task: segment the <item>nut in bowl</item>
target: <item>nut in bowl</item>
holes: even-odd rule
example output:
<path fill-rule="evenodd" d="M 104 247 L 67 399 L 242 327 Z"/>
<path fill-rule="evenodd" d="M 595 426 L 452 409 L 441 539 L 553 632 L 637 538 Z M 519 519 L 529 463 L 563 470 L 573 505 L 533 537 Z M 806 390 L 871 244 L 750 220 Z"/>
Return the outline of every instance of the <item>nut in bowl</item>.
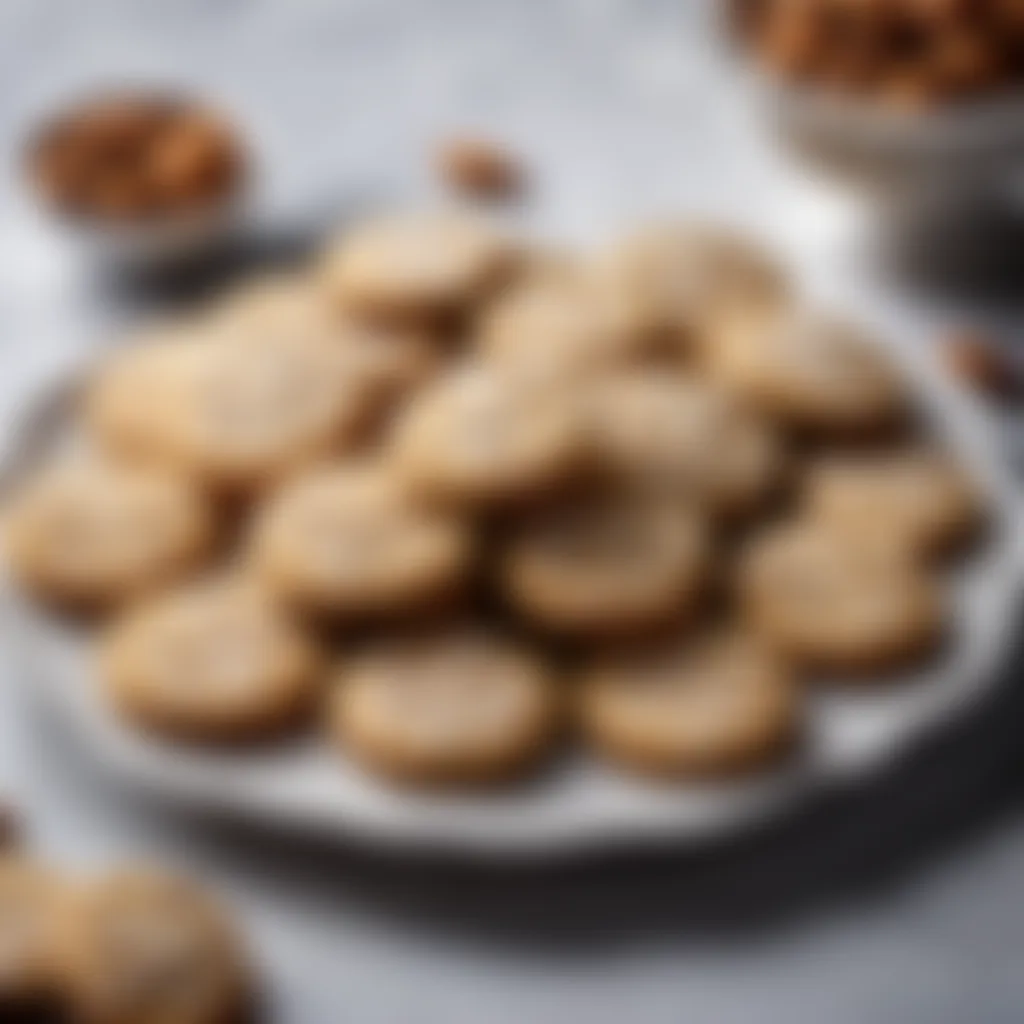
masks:
<path fill-rule="evenodd" d="M 731 5 L 741 50 L 755 72 L 755 84 L 769 120 L 787 145 L 814 165 L 846 181 L 901 203 L 961 200 L 1010 186 L 1024 164 L 1024 22 L 1016 5 L 986 0 L 971 4 L 929 3 L 901 0 L 880 4 L 861 4 L 830 0 L 739 0 Z"/>
<path fill-rule="evenodd" d="M 118 267 L 157 267 L 199 257 L 226 241 L 239 224 L 251 178 L 251 157 L 237 129 L 227 117 L 202 101 L 168 92 L 124 89 L 97 94 L 67 105 L 45 119 L 28 140 L 23 168 L 34 194 L 61 227 L 69 231 L 89 254 Z"/>

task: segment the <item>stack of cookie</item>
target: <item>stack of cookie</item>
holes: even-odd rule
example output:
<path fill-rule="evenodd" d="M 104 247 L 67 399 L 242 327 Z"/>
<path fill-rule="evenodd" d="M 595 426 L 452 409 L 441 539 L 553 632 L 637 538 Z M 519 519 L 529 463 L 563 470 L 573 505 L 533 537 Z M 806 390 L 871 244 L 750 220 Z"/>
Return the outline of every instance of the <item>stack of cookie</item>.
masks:
<path fill-rule="evenodd" d="M 373 772 L 414 782 L 497 782 L 536 766 L 567 736 L 630 770 L 681 776 L 751 768 L 787 751 L 800 735 L 802 683 L 817 673 L 883 673 L 932 648 L 946 625 L 936 559 L 967 537 L 979 518 L 978 500 L 961 471 L 919 434 L 900 380 L 873 341 L 848 322 L 803 307 L 777 263 L 754 246 L 720 229 L 670 223 L 641 231 L 606 253 L 581 255 L 532 247 L 450 214 L 392 216 L 352 230 L 310 269 L 253 283 L 187 320 L 162 326 L 102 366 L 82 404 L 86 451 L 45 470 L 22 490 L 9 521 L 8 560 L 24 585 L 50 603 L 106 614 L 98 645 L 101 682 L 117 710 L 142 729 L 189 741 L 242 743 L 277 737 L 322 716 L 332 743 Z"/>
<path fill-rule="evenodd" d="M 152 868 L 122 868 L 87 881 L 73 880 L 23 854 L 0 854 L 0 1019 L 11 1021 L 127 1022 L 174 1021 L 184 1024 L 229 1024 L 245 1019 L 255 1003 L 252 972 L 241 943 L 219 909 L 193 885 Z"/>

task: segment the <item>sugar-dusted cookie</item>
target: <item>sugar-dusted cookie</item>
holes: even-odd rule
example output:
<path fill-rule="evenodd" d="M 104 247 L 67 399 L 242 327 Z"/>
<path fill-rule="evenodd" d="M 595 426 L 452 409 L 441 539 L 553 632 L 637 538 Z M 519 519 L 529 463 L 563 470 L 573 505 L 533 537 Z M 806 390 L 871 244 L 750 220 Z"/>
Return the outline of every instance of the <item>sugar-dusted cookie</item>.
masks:
<path fill-rule="evenodd" d="M 702 382 L 648 369 L 610 378 L 595 388 L 593 402 L 596 447 L 615 479 L 625 484 L 692 498 L 715 514 L 730 516 L 750 511 L 774 489 L 784 474 L 787 456 L 774 430 L 719 390 Z"/>
<path fill-rule="evenodd" d="M 137 464 L 121 464 L 103 460 L 69 458 L 45 469 L 27 482 L 15 497 L 7 519 L 6 545 L 8 562 L 18 580 L 42 598 L 73 606 L 100 606 L 116 603 L 153 589 L 192 568 L 209 547 L 213 534 L 213 519 L 207 498 L 182 477 L 164 470 Z"/>
<path fill-rule="evenodd" d="M 712 375 L 741 400 L 787 427 L 803 432 L 832 434 L 871 433 L 892 424 L 904 410 L 904 389 L 898 375 L 875 342 L 849 322 L 804 310 L 741 326 L 723 335 L 706 357 Z"/>
<path fill-rule="evenodd" d="M 849 535 L 815 522 L 799 521 L 775 528 L 754 540 L 739 567 L 739 589 L 750 619 L 780 650 L 808 667 L 839 671 L 885 671 L 927 651 L 940 639 L 945 625 L 945 609 L 941 587 L 892 545 L 870 542 L 856 543 Z"/>
<path fill-rule="evenodd" d="M 785 273 L 770 255 L 726 228 L 697 223 L 666 222 L 641 228 L 619 245 L 604 264 L 610 287 L 616 287 L 629 296 L 633 308 L 641 310 L 648 330 L 662 339 L 669 351 L 684 356 L 695 345 L 702 344 L 710 328 L 722 314 L 733 316 L 740 309 L 775 308 L 788 300 L 790 287 Z"/>
<path fill-rule="evenodd" d="M 473 549 L 472 534 L 466 523 L 448 513 L 416 505 L 394 476 L 379 466 L 342 465 L 319 468 L 294 479 L 269 501 L 256 522 L 252 552 L 255 568 L 271 590 L 295 608 L 344 619 L 421 610 L 457 592 L 466 578 Z"/>
<path fill-rule="evenodd" d="M 177 465 L 218 490 L 247 492 L 272 483 L 311 462 L 355 443 L 378 407 L 380 393 L 342 349 L 321 339 L 269 335 L 244 341 L 226 338 L 205 347 L 200 358 L 193 359 L 176 392 L 170 412 L 169 445 Z"/>
<path fill-rule="evenodd" d="M 101 681 L 118 710 L 132 721 L 153 732 L 190 739 L 230 742 L 262 738 L 279 733 L 301 720 L 311 709 L 318 692 L 318 657 L 305 637 L 257 586 L 239 579 L 206 580 L 163 593 L 130 609 L 111 625 L 100 646 Z"/>
<path fill-rule="evenodd" d="M 457 314 L 484 295 L 506 275 L 515 260 L 515 251 L 508 241 L 477 220 L 451 213 L 438 212 L 390 216 L 370 221 L 345 234 L 323 260 L 323 282 L 338 303 L 360 314 L 389 319 L 435 320 Z"/>
<path fill-rule="evenodd" d="M 512 533 L 501 559 L 502 584 L 507 599 L 524 617 L 546 629 L 572 634 L 598 635 L 630 632 L 685 617 L 693 609 L 707 574 L 709 546 L 702 518 L 676 501 L 637 492 L 615 495 L 583 495 L 542 511 L 523 521 Z"/>
<path fill-rule="evenodd" d="M 269 335 L 289 336 L 301 339 L 329 334 L 336 314 L 314 274 L 297 270 L 284 270 L 268 273 L 247 281 L 218 300 L 208 312 L 205 326 L 213 333 L 223 332 L 243 338 L 257 338 Z"/>
<path fill-rule="evenodd" d="M 231 1024 L 242 1019 L 253 998 L 250 970 L 238 939 L 218 908 L 192 885 L 149 868 L 123 869 L 83 886 L 63 918 L 59 947 L 59 975 L 72 1020 L 121 1024 Z"/>
<path fill-rule="evenodd" d="M 559 705 L 550 672 L 530 650 L 476 627 L 454 627 L 435 633 L 385 640 L 341 664 L 329 704 L 330 729 L 341 747 L 374 770 L 413 782 L 479 782 L 508 777 L 534 765 L 548 749 L 557 722 Z"/>
<path fill-rule="evenodd" d="M 534 385 L 515 374 L 478 363 L 463 365 L 439 377 L 415 398 L 395 427 L 394 456 L 399 470 L 417 492 L 438 501 L 471 506 L 492 506 L 532 499 L 557 490 L 579 475 L 590 454 L 586 417 L 578 396 Z"/>
<path fill-rule="evenodd" d="M 55 934 L 66 896 L 63 883 L 51 870 L 16 854 L 0 855 L 0 1019 L 13 1021 L 37 1019 L 28 1015 L 33 1011 L 41 1011 L 52 1003 L 56 994 Z"/>
<path fill-rule="evenodd" d="M 806 487 L 807 506 L 811 514 L 856 537 L 877 537 L 880 544 L 888 541 L 925 554 L 948 550 L 968 537 L 980 523 L 981 499 L 964 471 L 948 456 L 930 449 L 901 449 L 876 454 L 836 456 L 820 462 L 809 471 Z"/>
<path fill-rule="evenodd" d="M 729 773 L 756 766 L 784 750 L 799 732 L 799 694 L 791 672 L 778 656 L 756 639 L 737 630 L 721 630 L 631 648 L 594 659 L 583 678 L 578 695 L 578 713 L 585 737 L 601 754 L 629 768 L 659 775 Z"/>
<path fill-rule="evenodd" d="M 584 378 L 642 359 L 650 347 L 640 323 L 623 292 L 608 287 L 585 267 L 527 271 L 520 282 L 503 291 L 483 312 L 478 329 L 478 345 L 484 358 L 541 382 L 571 387 Z"/>
<path fill-rule="evenodd" d="M 83 418 L 87 431 L 104 450 L 120 456 L 158 460 L 167 457 L 171 424 L 170 410 L 177 387 L 208 337 L 203 329 L 191 326 L 151 333 L 112 352 L 99 366 L 86 388 L 83 405 Z"/>

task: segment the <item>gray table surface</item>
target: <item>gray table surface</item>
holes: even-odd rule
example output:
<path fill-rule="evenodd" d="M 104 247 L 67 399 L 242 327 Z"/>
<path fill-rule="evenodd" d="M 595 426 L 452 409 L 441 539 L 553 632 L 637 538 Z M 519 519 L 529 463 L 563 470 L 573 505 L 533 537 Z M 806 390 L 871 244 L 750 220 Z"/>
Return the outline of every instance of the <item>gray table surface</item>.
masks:
<path fill-rule="evenodd" d="M 744 1022 L 998 1024 L 1024 1019 L 1024 981 L 1019 965 L 1024 933 L 1024 822 L 1018 810 L 1024 775 L 1014 750 L 1020 711 L 1013 703 L 981 713 L 949 740 L 868 793 L 765 837 L 719 851 L 527 872 L 485 871 L 336 847 L 314 847 L 198 820 L 145 801 L 104 777 L 18 686 L 0 688 L 0 788 L 25 810 L 38 849 L 70 865 L 100 865 L 112 859 L 154 856 L 208 879 L 238 909 L 267 973 L 271 1019 L 285 1024 L 491 1022 Z M 1009 335 L 1022 321 L 995 288 L 896 289 L 837 244 L 841 210 L 780 162 L 748 123 L 729 71 L 707 33 L 708 4 L 692 0 L 101 0 L 5 0 L 0 9 L 0 138 L 10 173 L 0 187 L 1 431 L 39 380 L 138 312 L 139 296 L 104 282 L 29 215 L 13 171 L 18 137 L 32 111 L 67 89 L 122 78 L 181 82 L 219 97 L 254 127 L 266 174 L 259 205 L 269 225 L 316 224 L 366 202 L 431 194 L 426 158 L 432 140 L 447 129 L 482 126 L 523 154 L 535 172 L 536 190 L 519 217 L 538 231 L 566 237 L 600 237 L 633 218 L 662 211 L 710 211 L 770 231 L 811 278 L 851 284 L 919 331 L 964 315 L 985 320 Z M 15 669 L 0 649 L 0 670 L 11 683 Z"/>

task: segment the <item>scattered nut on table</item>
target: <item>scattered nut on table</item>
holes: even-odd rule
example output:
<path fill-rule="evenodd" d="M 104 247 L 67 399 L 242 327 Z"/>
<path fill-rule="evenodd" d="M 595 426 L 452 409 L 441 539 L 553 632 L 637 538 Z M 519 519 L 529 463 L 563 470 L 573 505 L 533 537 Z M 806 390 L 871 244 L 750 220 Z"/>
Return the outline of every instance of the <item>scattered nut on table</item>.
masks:
<path fill-rule="evenodd" d="M 436 162 L 439 175 L 451 187 L 460 192 L 487 198 L 507 198 L 521 191 L 525 183 L 524 171 L 518 160 L 507 150 L 494 142 L 479 137 L 463 136 L 449 139 L 442 144 L 437 153 Z"/>

